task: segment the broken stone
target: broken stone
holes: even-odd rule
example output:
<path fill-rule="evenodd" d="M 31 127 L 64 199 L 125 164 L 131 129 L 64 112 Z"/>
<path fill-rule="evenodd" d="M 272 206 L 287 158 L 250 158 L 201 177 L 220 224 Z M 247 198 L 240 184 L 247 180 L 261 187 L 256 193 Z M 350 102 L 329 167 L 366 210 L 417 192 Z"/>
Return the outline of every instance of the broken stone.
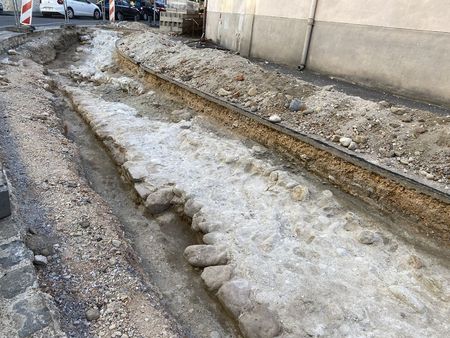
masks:
<path fill-rule="evenodd" d="M 201 277 L 207 286 L 208 290 L 213 291 L 218 290 L 224 283 L 230 279 L 233 271 L 232 267 L 228 265 L 220 265 L 216 266 L 210 266 L 205 268 L 202 273 Z"/>
<path fill-rule="evenodd" d="M 308 188 L 304 186 L 299 185 L 295 187 L 294 187 L 291 192 L 291 197 L 296 201 L 303 201 L 307 199 L 309 195 L 309 190 Z"/>
<path fill-rule="evenodd" d="M 53 255 L 54 251 L 53 243 L 54 244 L 55 244 L 53 239 L 50 238 L 45 236 L 36 234 L 37 235 L 27 234 L 25 239 L 25 243 L 30 250 L 32 250 L 35 255 L 39 255 L 48 256 Z"/>
<path fill-rule="evenodd" d="M 363 244 L 369 245 L 375 243 L 375 242 L 377 238 L 376 234 L 374 232 L 367 230 L 363 230 L 365 231 L 360 232 L 358 236 L 358 241 Z"/>
<path fill-rule="evenodd" d="M 250 285 L 248 281 L 243 279 L 239 279 L 226 282 L 221 286 L 217 294 L 218 299 L 227 310 L 231 314 L 236 318 L 240 317 L 240 314 L 250 309 L 251 307 L 251 302 L 250 298 L 251 294 L 251 289 Z"/>
<path fill-rule="evenodd" d="M 419 257 L 415 255 L 411 255 L 408 260 L 408 264 L 415 269 L 420 269 L 424 267 L 424 263 L 423 262 Z"/>
<path fill-rule="evenodd" d="M 384 108 L 388 108 L 390 107 L 390 103 L 384 100 L 383 100 L 379 102 L 379 105 Z"/>
<path fill-rule="evenodd" d="M 171 207 L 172 203 L 171 202 L 174 196 L 172 188 L 162 188 L 158 190 L 149 194 L 144 204 L 148 210 L 152 214 L 158 214 L 163 212 L 167 210 Z"/>
<path fill-rule="evenodd" d="M 351 150 L 356 150 L 358 147 L 356 143 L 357 142 L 353 142 L 353 141 L 349 144 L 348 149 Z"/>
<path fill-rule="evenodd" d="M 156 189 L 153 185 L 145 182 L 143 183 L 138 183 L 134 185 L 135 191 L 137 192 L 138 196 L 144 200 L 148 197 L 149 194 L 157 190 Z"/>
<path fill-rule="evenodd" d="M 394 114 L 398 115 L 402 115 L 406 112 L 405 111 L 403 108 L 395 107 L 394 106 L 390 108 L 390 111 Z"/>
<path fill-rule="evenodd" d="M 146 177 L 147 177 L 148 173 L 146 166 L 146 165 L 141 164 L 137 164 L 129 161 L 130 162 L 127 162 L 123 165 L 127 172 L 131 180 L 136 183 L 143 182 Z"/>
<path fill-rule="evenodd" d="M 358 135 L 354 137 L 353 140 L 355 142 L 358 144 L 363 144 L 367 143 L 368 138 L 366 136 Z"/>
<path fill-rule="evenodd" d="M 281 332 L 282 327 L 278 315 L 269 309 L 264 305 L 258 304 L 249 311 L 242 314 L 239 318 L 239 325 L 245 337 L 252 338 L 272 338 L 278 336 Z"/>
<path fill-rule="evenodd" d="M 297 112 L 300 110 L 304 110 L 306 109 L 306 105 L 301 101 L 300 100 L 295 98 L 295 99 L 292 100 L 289 105 L 289 110 L 293 112 Z"/>
<path fill-rule="evenodd" d="M 119 240 L 113 239 L 112 242 L 111 242 L 114 247 L 119 248 L 121 245 L 121 241 Z"/>
<path fill-rule="evenodd" d="M 184 210 L 185 215 L 186 215 L 192 218 L 202 207 L 202 205 L 192 199 L 190 199 L 185 203 Z"/>
<path fill-rule="evenodd" d="M 336 135 L 332 135 L 331 139 L 329 139 L 333 142 L 339 142 L 340 138 L 340 136 Z"/>
<path fill-rule="evenodd" d="M 339 140 L 340 144 L 345 147 L 347 147 L 351 144 L 352 140 L 351 138 L 345 137 L 341 137 Z"/>
<path fill-rule="evenodd" d="M 413 121 L 412 117 L 409 115 L 404 115 L 401 117 L 401 121 L 407 123 L 409 123 Z"/>
<path fill-rule="evenodd" d="M 48 258 L 42 255 L 35 255 L 34 258 L 33 262 L 35 265 L 39 265 L 44 266 L 48 264 Z"/>
<path fill-rule="evenodd" d="M 221 96 L 227 96 L 231 95 L 231 92 L 224 89 L 225 88 L 220 88 L 217 92 L 218 95 Z"/>
<path fill-rule="evenodd" d="M 245 79 L 244 75 L 242 74 L 240 74 L 235 77 L 235 81 L 244 81 Z"/>
<path fill-rule="evenodd" d="M 204 267 L 216 265 L 223 265 L 227 264 L 228 260 L 228 256 L 226 248 L 224 247 L 209 245 L 193 245 L 187 247 L 184 252 L 184 256 L 189 263 L 194 266 L 199 267 Z"/>
<path fill-rule="evenodd" d="M 88 321 L 92 321 L 97 320 L 100 316 L 100 311 L 96 308 L 90 308 L 85 312 L 86 318 Z"/>
<path fill-rule="evenodd" d="M 251 96 L 256 96 L 257 94 L 257 89 L 254 87 L 250 88 L 248 91 L 248 95 Z"/>
<path fill-rule="evenodd" d="M 273 114 L 275 115 L 271 115 L 269 118 L 269 121 L 274 123 L 278 123 L 282 121 L 280 120 L 282 120 L 280 116 L 276 114 Z"/>
<path fill-rule="evenodd" d="M 9 49 L 7 52 L 8 55 L 16 55 L 19 53 L 17 51 L 13 49 Z"/>

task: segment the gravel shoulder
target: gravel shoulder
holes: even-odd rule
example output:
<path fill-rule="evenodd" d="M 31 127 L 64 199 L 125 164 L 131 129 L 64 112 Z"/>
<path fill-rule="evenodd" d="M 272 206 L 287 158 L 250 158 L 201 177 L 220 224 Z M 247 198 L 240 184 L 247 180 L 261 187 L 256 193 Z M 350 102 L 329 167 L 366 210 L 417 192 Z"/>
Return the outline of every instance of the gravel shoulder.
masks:
<path fill-rule="evenodd" d="M 55 95 L 52 89 L 54 85 L 43 64 L 55 58 L 54 49 L 60 49 L 77 38 L 77 33 L 65 34 L 52 33 L 24 45 L 9 55 L 0 56 L 0 99 L 2 103 L 1 130 L 1 149 L 9 176 L 15 189 L 14 195 L 20 212 L 26 221 L 21 230 L 24 239 L 35 254 L 39 253 L 47 258 L 47 264 L 38 268 L 39 285 L 46 292 L 51 295 L 61 315 L 61 327 L 69 337 L 180 337 L 182 333 L 177 324 L 161 305 L 159 293 L 142 274 L 134 254 L 124 236 L 121 225 L 111 209 L 99 195 L 91 189 L 81 170 L 77 146 L 64 135 L 66 131 L 54 108 Z"/>

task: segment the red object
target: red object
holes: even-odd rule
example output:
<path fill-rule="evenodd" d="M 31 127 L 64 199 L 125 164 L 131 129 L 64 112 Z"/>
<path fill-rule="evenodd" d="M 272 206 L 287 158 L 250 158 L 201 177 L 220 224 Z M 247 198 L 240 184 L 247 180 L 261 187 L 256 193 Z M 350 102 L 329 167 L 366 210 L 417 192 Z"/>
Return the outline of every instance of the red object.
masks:
<path fill-rule="evenodd" d="M 22 0 L 21 10 L 20 19 L 20 23 L 23 25 L 31 25 L 32 18 L 32 14 L 33 0 Z"/>

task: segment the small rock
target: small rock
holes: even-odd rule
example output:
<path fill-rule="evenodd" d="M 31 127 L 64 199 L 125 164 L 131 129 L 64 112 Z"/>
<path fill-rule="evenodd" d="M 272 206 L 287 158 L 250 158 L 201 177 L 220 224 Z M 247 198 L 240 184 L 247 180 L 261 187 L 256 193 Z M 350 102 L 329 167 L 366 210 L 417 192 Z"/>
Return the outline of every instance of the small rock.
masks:
<path fill-rule="evenodd" d="M 298 112 L 296 111 L 302 110 L 302 111 L 306 109 L 306 105 L 298 99 L 296 99 L 296 98 L 292 100 L 289 105 L 289 110 L 293 112 Z"/>
<path fill-rule="evenodd" d="M 163 212 L 169 209 L 172 205 L 172 201 L 174 194 L 171 188 L 162 188 L 158 190 L 149 194 L 144 204 L 148 210 L 152 214 L 158 214 Z"/>
<path fill-rule="evenodd" d="M 254 87 L 250 88 L 248 91 L 248 95 L 251 96 L 256 96 L 257 94 L 257 89 Z"/>
<path fill-rule="evenodd" d="M 402 115 L 406 112 L 405 111 L 403 108 L 395 107 L 394 106 L 390 108 L 391 113 L 398 115 Z"/>
<path fill-rule="evenodd" d="M 134 186 L 134 188 L 139 197 L 144 200 L 148 197 L 149 194 L 157 190 L 155 187 L 148 183 L 144 182 L 145 183 L 136 183 Z"/>
<path fill-rule="evenodd" d="M 7 52 L 8 55 L 16 55 L 19 53 L 17 51 L 13 49 L 9 49 Z"/>
<path fill-rule="evenodd" d="M 244 75 L 242 74 L 240 74 L 235 77 L 235 81 L 244 81 L 245 79 Z"/>
<path fill-rule="evenodd" d="M 250 110 L 252 111 L 250 112 L 254 112 L 258 111 L 258 108 L 256 106 L 252 106 Z"/>
<path fill-rule="evenodd" d="M 390 107 L 390 103 L 384 100 L 383 100 L 379 102 L 379 105 L 384 108 L 388 108 Z"/>
<path fill-rule="evenodd" d="M 216 266 L 212 266 L 206 267 L 203 271 L 201 275 L 202 280 L 204 281 L 207 287 L 210 291 L 214 291 L 219 289 L 223 284 L 231 278 L 232 272 L 232 267 L 228 265 L 220 265 Z"/>
<path fill-rule="evenodd" d="M 330 140 L 333 142 L 339 142 L 339 141 L 341 137 L 337 135 L 333 135 Z"/>
<path fill-rule="evenodd" d="M 278 123 L 282 121 L 280 120 L 282 120 L 280 116 L 276 114 L 273 114 L 275 115 L 271 115 L 269 118 L 269 121 L 274 123 Z"/>
<path fill-rule="evenodd" d="M 353 140 L 355 142 L 358 144 L 363 144 L 367 143 L 368 139 L 366 136 L 360 135 L 358 135 L 354 137 Z"/>
<path fill-rule="evenodd" d="M 303 201 L 307 199 L 309 195 L 309 190 L 308 188 L 304 186 L 299 185 L 295 187 L 294 187 L 291 192 L 291 197 L 296 201 Z"/>
<path fill-rule="evenodd" d="M 228 256 L 227 251 L 224 247 L 215 246 L 211 245 L 193 245 L 187 247 L 184 252 L 184 256 L 189 263 L 194 266 L 199 267 L 204 267 L 218 265 L 223 265 L 227 264 L 228 260 Z"/>
<path fill-rule="evenodd" d="M 415 255 L 411 255 L 408 260 L 408 264 L 415 269 L 420 269 L 424 267 L 424 263 L 423 262 L 419 257 Z"/>
<path fill-rule="evenodd" d="M 249 283 L 247 280 L 239 279 L 226 282 L 222 285 L 217 294 L 218 299 L 229 312 L 236 318 L 242 313 L 251 308 L 251 304 L 250 298 L 251 294 L 251 288 Z"/>
<path fill-rule="evenodd" d="M 416 134 L 417 135 L 426 133 L 428 130 L 426 128 L 422 127 L 419 127 L 414 130 L 414 134 Z"/>
<path fill-rule="evenodd" d="M 377 237 L 375 233 L 371 231 L 367 230 L 363 230 L 365 231 L 360 232 L 358 236 L 358 241 L 363 244 L 369 245 L 375 243 L 375 242 L 377 239 Z"/>
<path fill-rule="evenodd" d="M 352 141 L 349 145 L 348 148 L 350 150 L 355 150 L 359 147 L 357 147 L 357 143 Z"/>
<path fill-rule="evenodd" d="M 280 320 L 277 314 L 271 311 L 268 307 L 264 305 L 258 304 L 250 310 L 248 312 L 244 312 L 239 318 L 239 325 L 245 337 L 252 338 L 272 338 L 278 336 L 281 332 L 282 324 L 281 326 Z"/>
<path fill-rule="evenodd" d="M 323 87 L 322 86 L 322 90 L 327 91 L 332 91 L 334 89 L 334 85 L 328 85 Z"/>
<path fill-rule="evenodd" d="M 34 258 L 33 262 L 35 265 L 39 265 L 44 266 L 48 264 L 48 258 L 42 255 L 35 255 Z"/>
<path fill-rule="evenodd" d="M 81 223 L 79 223 L 81 227 L 85 229 L 89 227 L 90 226 L 90 222 L 87 218 L 83 218 L 80 222 Z"/>
<path fill-rule="evenodd" d="M 307 115 L 312 114 L 316 111 L 313 109 L 307 109 L 302 112 L 304 116 L 305 115 Z"/>
<path fill-rule="evenodd" d="M 410 163 L 408 159 L 406 158 L 400 158 L 399 162 L 404 165 L 408 165 Z"/>
<path fill-rule="evenodd" d="M 433 174 L 429 173 L 428 173 L 424 176 L 429 180 L 435 180 L 435 176 Z"/>
<path fill-rule="evenodd" d="M 100 316 L 100 311 L 96 308 L 90 308 L 85 312 L 86 318 L 89 321 L 93 321 L 97 320 Z"/>
<path fill-rule="evenodd" d="M 113 239 L 115 240 L 111 240 L 113 241 L 111 242 L 114 247 L 119 248 L 121 245 L 121 241 L 119 240 Z"/>
<path fill-rule="evenodd" d="M 231 95 L 231 92 L 224 89 L 225 88 L 220 88 L 217 92 L 218 95 L 221 96 L 227 96 Z"/>
<path fill-rule="evenodd" d="M 412 117 L 410 115 L 406 115 L 406 114 L 402 116 L 401 119 L 402 122 L 409 123 L 413 121 Z"/>
<path fill-rule="evenodd" d="M 202 206 L 201 204 L 197 202 L 192 199 L 190 199 L 185 203 L 184 210 L 184 214 L 192 218 L 197 212 L 201 210 Z"/>
<path fill-rule="evenodd" d="M 347 147 L 352 143 L 352 139 L 347 137 L 341 137 L 339 140 L 339 142 L 342 146 Z"/>

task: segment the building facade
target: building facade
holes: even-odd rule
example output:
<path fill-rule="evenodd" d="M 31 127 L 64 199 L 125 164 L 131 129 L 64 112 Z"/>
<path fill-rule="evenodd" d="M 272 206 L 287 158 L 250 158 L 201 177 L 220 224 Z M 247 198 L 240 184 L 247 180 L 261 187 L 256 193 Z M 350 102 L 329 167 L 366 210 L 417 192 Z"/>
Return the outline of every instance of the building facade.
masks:
<path fill-rule="evenodd" d="M 364 84 L 392 91 L 412 97 L 450 105 L 450 8 L 448 0 L 318 0 L 306 65 L 309 69 Z M 313 0 L 208 0 L 207 37 L 232 50 L 239 51 L 242 55 L 266 59 L 293 66 L 300 65 Z"/>

